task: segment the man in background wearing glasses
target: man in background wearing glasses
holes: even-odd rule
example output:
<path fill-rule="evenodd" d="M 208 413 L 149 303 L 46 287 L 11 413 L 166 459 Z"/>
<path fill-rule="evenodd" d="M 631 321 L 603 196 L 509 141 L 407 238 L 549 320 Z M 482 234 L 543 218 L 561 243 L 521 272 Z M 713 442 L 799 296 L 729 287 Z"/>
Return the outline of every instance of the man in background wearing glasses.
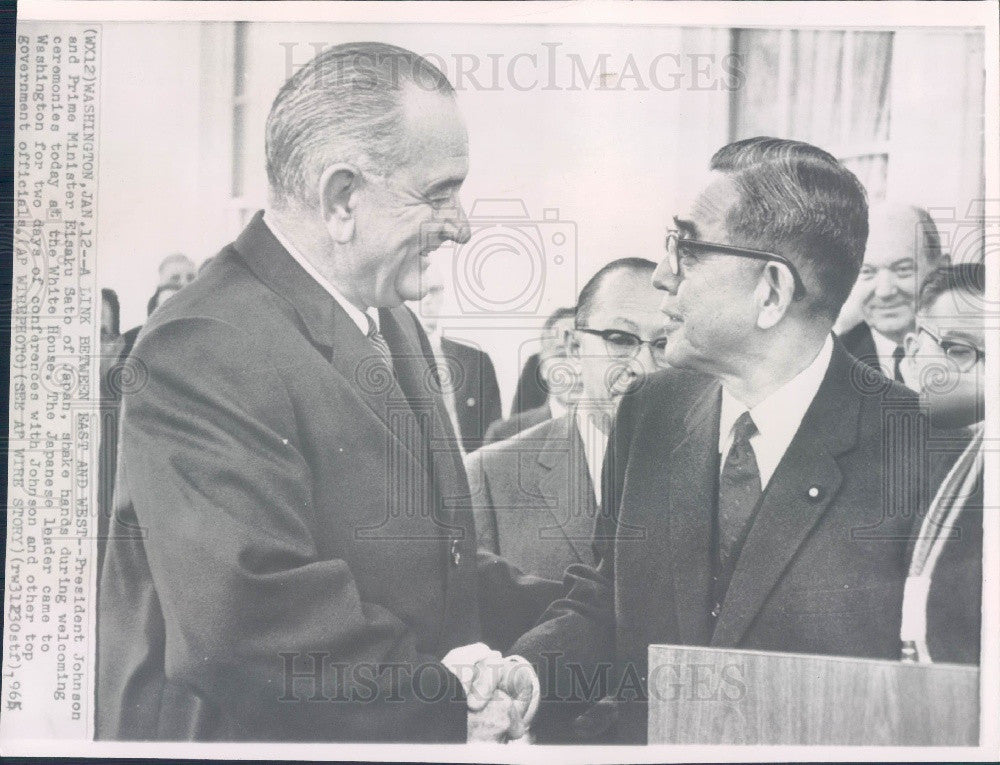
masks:
<path fill-rule="evenodd" d="M 916 389 L 916 382 L 905 378 L 903 340 L 914 328 L 917 287 L 928 273 L 942 262 L 940 239 L 935 223 L 926 211 L 916 207 L 887 203 L 872 207 L 870 214 L 870 231 L 864 259 L 857 281 L 842 311 L 836 328 L 846 349 L 857 358 L 883 373 L 887 377 Z"/>
<path fill-rule="evenodd" d="M 488 446 L 470 455 L 465 462 L 475 505 L 477 535 L 481 548 L 497 553 L 526 572 L 561 582 L 565 568 L 574 563 L 593 564 L 592 538 L 601 497 L 601 474 L 610 426 L 622 396 L 639 388 L 646 376 L 661 366 L 666 343 L 657 290 L 651 285 L 656 263 L 640 258 L 622 258 L 603 266 L 581 290 L 575 311 L 575 329 L 568 333 L 565 375 L 580 380 L 580 390 L 568 412 L 526 430 L 511 439 Z"/>
<path fill-rule="evenodd" d="M 980 263 L 964 263 L 939 268 L 930 273 L 921 285 L 916 330 L 905 338 L 910 377 L 916 382 L 934 424 L 955 433 L 959 454 L 938 489 L 914 537 L 904 601 L 901 637 L 904 657 L 911 660 L 979 664 L 981 624 L 985 391 L 984 266 Z"/>
<path fill-rule="evenodd" d="M 916 394 L 860 365 L 830 331 L 861 267 L 868 229 L 866 194 L 855 176 L 828 153 L 802 142 L 757 137 L 728 145 L 712 157 L 710 178 L 688 210 L 675 217 L 653 283 L 662 293 L 661 309 L 667 318 L 666 370 L 648 379 L 643 389 L 620 404 L 605 464 L 603 508 L 596 528 L 597 566 L 572 566 L 566 571 L 569 594 L 551 605 L 537 627 L 515 642 L 514 652 L 536 663 L 545 688 L 537 722 L 539 741 L 571 732 L 598 741 L 644 742 L 646 734 L 646 700 L 651 692 L 670 693 L 677 676 L 646 666 L 651 643 L 881 658 L 900 657 L 899 612 L 906 573 L 906 545 L 915 511 L 926 504 L 918 481 L 902 486 L 923 462 L 920 438 L 891 440 L 890 434 L 924 432 L 892 424 L 916 415 Z M 725 678 L 704 679 L 716 693 Z"/>

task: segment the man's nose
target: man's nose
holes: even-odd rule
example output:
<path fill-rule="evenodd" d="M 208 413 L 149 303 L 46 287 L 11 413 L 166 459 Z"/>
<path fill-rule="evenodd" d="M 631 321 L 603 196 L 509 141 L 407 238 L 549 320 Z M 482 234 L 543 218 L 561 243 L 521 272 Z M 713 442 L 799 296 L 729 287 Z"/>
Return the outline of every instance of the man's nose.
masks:
<path fill-rule="evenodd" d="M 461 202 L 457 202 L 454 208 L 450 209 L 445 221 L 442 234 L 444 239 L 453 241 L 459 244 L 464 244 L 471 238 L 471 228 L 463 206 Z"/>
<path fill-rule="evenodd" d="M 672 294 L 676 294 L 677 289 L 680 279 L 671 269 L 667 263 L 667 259 L 665 257 L 659 264 L 653 273 L 652 282 L 653 286 L 657 289 L 666 291 Z"/>
<path fill-rule="evenodd" d="M 879 269 L 875 277 L 874 294 L 879 297 L 887 297 L 892 295 L 897 291 L 898 287 L 895 276 L 890 269 Z"/>
<path fill-rule="evenodd" d="M 644 343 L 640 348 L 634 359 L 635 361 L 633 368 L 637 375 L 643 376 L 656 370 L 657 366 L 652 354 L 651 345 Z"/>

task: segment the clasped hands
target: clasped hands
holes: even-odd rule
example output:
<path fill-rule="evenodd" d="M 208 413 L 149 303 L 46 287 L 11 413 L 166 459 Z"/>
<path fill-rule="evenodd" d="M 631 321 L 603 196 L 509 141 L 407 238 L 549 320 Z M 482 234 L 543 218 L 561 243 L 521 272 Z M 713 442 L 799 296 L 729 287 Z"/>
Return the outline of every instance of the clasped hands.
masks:
<path fill-rule="evenodd" d="M 538 706 L 539 696 L 539 682 L 533 667 L 523 658 L 516 656 L 503 657 L 498 651 L 490 650 L 483 642 L 455 648 L 441 661 L 460 681 L 466 694 L 468 710 L 467 737 L 468 742 L 509 742 L 530 743 L 529 726 Z"/>

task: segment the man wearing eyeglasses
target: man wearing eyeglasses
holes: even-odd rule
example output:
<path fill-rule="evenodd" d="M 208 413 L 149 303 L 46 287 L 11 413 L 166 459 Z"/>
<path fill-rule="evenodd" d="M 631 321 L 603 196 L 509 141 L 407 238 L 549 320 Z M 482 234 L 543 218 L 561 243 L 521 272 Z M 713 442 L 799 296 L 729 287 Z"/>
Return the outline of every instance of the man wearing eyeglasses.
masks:
<path fill-rule="evenodd" d="M 661 366 L 666 343 L 657 290 L 651 285 L 656 263 L 642 258 L 622 258 L 603 266 L 581 290 L 575 312 L 575 328 L 568 335 L 566 362 L 572 365 L 582 387 L 568 412 L 525 430 L 509 440 L 487 446 L 469 456 L 466 465 L 474 500 L 477 534 L 481 546 L 532 574 L 561 581 L 567 566 L 576 563 L 593 564 L 592 538 L 601 497 L 601 476 L 609 430 L 621 397 L 638 389 L 647 375 Z"/>
<path fill-rule="evenodd" d="M 941 261 L 939 235 L 933 220 L 925 210 L 910 206 L 883 203 L 872 208 L 870 215 L 870 231 L 864 259 L 856 284 L 843 309 L 839 323 L 843 326 L 842 342 L 849 352 L 889 378 L 915 389 L 916 382 L 905 378 L 903 340 L 914 328 L 917 288 L 922 278 Z M 852 329 L 848 326 L 854 321 L 860 321 Z"/>
<path fill-rule="evenodd" d="M 963 263 L 933 270 L 921 285 L 916 330 L 905 338 L 909 368 L 935 425 L 949 429 L 959 445 L 969 438 L 943 479 L 914 537 L 904 600 L 901 636 L 904 657 L 911 660 L 979 664 L 981 624 L 985 362 L 984 296 L 985 270 L 982 264 Z"/>
<path fill-rule="evenodd" d="M 925 503 L 918 486 L 900 484 L 922 457 L 919 443 L 894 443 L 889 435 L 909 432 L 917 394 L 879 376 L 878 385 L 832 335 L 831 328 L 861 266 L 868 227 L 866 194 L 855 176 L 829 154 L 805 143 L 756 137 L 728 145 L 712 157 L 710 177 L 689 209 L 676 217 L 666 237 L 666 254 L 653 276 L 667 321 L 666 370 L 649 378 L 642 390 L 619 405 L 605 467 L 603 506 L 595 532 L 598 564 L 567 569 L 568 596 L 551 604 L 536 627 L 517 641 L 513 650 L 537 664 L 545 689 L 537 723 L 539 740 L 575 735 L 599 741 L 644 742 L 646 735 L 646 700 L 652 692 L 669 693 L 678 676 L 647 666 L 648 646 L 655 643 L 898 659 L 901 603 L 906 572 L 906 544 L 914 511 Z"/>

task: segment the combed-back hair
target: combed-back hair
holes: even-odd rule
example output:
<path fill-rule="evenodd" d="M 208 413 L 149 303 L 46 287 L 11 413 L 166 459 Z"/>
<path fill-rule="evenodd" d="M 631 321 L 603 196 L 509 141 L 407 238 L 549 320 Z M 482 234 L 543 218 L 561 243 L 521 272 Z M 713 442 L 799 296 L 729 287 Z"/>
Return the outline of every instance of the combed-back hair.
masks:
<path fill-rule="evenodd" d="M 384 176 L 408 161 L 406 141 L 401 140 L 403 98 L 412 87 L 452 96 L 455 90 L 442 72 L 423 57 L 400 47 L 376 42 L 357 42 L 333 46 L 314 57 L 285 82 L 274 101 L 266 124 L 265 147 L 270 203 L 281 210 L 293 203 L 309 208 L 318 204 L 318 181 L 325 167 L 340 162 L 351 163 L 370 173 Z"/>
<path fill-rule="evenodd" d="M 768 137 L 757 137 L 731 143 L 718 151 L 711 160 L 711 169 L 725 173 L 733 180 L 740 198 L 727 213 L 726 224 L 732 243 L 785 255 L 795 264 L 806 286 L 806 304 L 817 314 L 835 320 L 859 274 L 868 235 L 868 208 L 865 190 L 854 174 L 827 152 L 804 142 Z"/>
<path fill-rule="evenodd" d="M 600 268 L 586 283 L 579 293 L 576 309 L 576 326 L 581 327 L 585 326 L 596 300 L 597 295 L 603 282 L 611 275 L 620 271 L 632 271 L 638 273 L 647 272 L 651 274 L 655 271 L 657 265 L 653 261 L 638 257 L 627 257 L 614 260 Z"/>
<path fill-rule="evenodd" d="M 944 293 L 950 291 L 958 291 L 981 297 L 985 296 L 985 268 L 983 264 L 978 262 L 964 262 L 942 266 L 931 271 L 925 278 L 920 287 L 918 295 L 918 310 L 923 311 L 927 309 Z"/>

